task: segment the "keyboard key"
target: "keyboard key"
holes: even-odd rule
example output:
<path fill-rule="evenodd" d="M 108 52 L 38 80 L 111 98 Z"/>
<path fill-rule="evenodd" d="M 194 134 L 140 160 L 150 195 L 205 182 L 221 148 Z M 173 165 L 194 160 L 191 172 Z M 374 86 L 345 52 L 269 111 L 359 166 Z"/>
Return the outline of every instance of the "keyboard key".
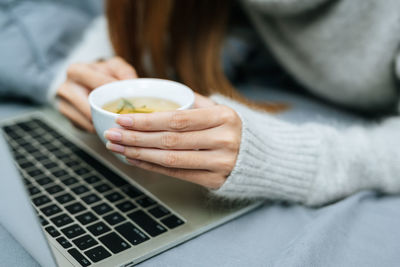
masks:
<path fill-rule="evenodd" d="M 65 166 L 66 165 L 71 168 L 75 166 L 81 165 L 80 164 L 80 162 L 76 160 L 72 160 L 72 161 L 65 162 Z"/>
<path fill-rule="evenodd" d="M 81 254 L 77 249 L 73 248 L 73 249 L 68 250 L 69 254 L 82 266 L 87 266 L 91 265 L 91 264 L 88 259 Z"/>
<path fill-rule="evenodd" d="M 115 212 L 108 215 L 103 218 L 111 225 L 114 225 L 124 221 L 125 219 L 122 215 L 117 212 Z"/>
<path fill-rule="evenodd" d="M 40 189 L 34 186 L 30 187 L 28 189 L 30 195 L 32 196 L 37 194 L 41 192 Z"/>
<path fill-rule="evenodd" d="M 60 195 L 55 198 L 60 204 L 64 204 L 71 201 L 75 200 L 75 199 L 71 194 L 67 193 Z"/>
<path fill-rule="evenodd" d="M 77 175 L 82 176 L 89 173 L 90 171 L 89 169 L 82 167 L 84 168 L 79 168 L 74 170 L 74 171 Z"/>
<path fill-rule="evenodd" d="M 129 218 L 133 220 L 133 221 L 150 235 L 154 237 L 167 231 L 164 227 L 154 220 L 148 215 L 141 210 L 139 210 L 128 215 Z"/>
<path fill-rule="evenodd" d="M 133 245 L 137 245 L 149 239 L 144 233 L 137 228 L 131 223 L 125 223 L 115 228 L 119 233 Z"/>
<path fill-rule="evenodd" d="M 32 131 L 34 129 L 30 126 L 32 125 L 28 122 L 22 122 L 15 124 L 17 125 L 25 131 L 28 132 Z"/>
<path fill-rule="evenodd" d="M 68 186 L 72 185 L 76 183 L 78 183 L 78 179 L 77 179 L 74 177 L 71 177 L 61 180 L 62 183 Z"/>
<path fill-rule="evenodd" d="M 85 210 L 87 209 L 80 203 L 76 202 L 76 203 L 71 204 L 65 207 L 71 214 L 75 214 Z"/>
<path fill-rule="evenodd" d="M 63 153 L 65 152 L 58 151 L 58 152 L 54 154 L 58 159 L 64 162 L 65 161 L 70 159 L 71 158 L 71 154 Z"/>
<path fill-rule="evenodd" d="M 139 205 L 145 208 L 149 207 L 157 203 L 154 200 L 147 196 L 144 196 L 146 197 L 136 200 L 136 201 Z"/>
<path fill-rule="evenodd" d="M 72 241 L 80 250 L 85 250 L 94 246 L 98 244 L 98 242 L 93 238 L 89 235 L 85 235 L 85 236 L 80 237 Z"/>
<path fill-rule="evenodd" d="M 110 257 L 111 255 L 106 249 L 100 246 L 99 246 L 85 252 L 85 255 L 91 260 L 95 263 L 105 259 L 106 258 Z"/>
<path fill-rule="evenodd" d="M 50 220 L 58 227 L 61 227 L 66 225 L 72 223 L 73 221 L 69 216 L 65 214 L 61 214 L 61 215 L 55 217 Z"/>
<path fill-rule="evenodd" d="M 46 227 L 45 230 L 54 238 L 60 235 L 60 233 L 52 226 L 48 226 L 50 227 Z"/>
<path fill-rule="evenodd" d="M 70 239 L 77 237 L 85 233 L 85 232 L 79 225 L 75 224 L 61 230 L 66 237 Z"/>
<path fill-rule="evenodd" d="M 52 205 L 45 207 L 41 209 L 42 213 L 48 217 L 52 216 L 62 211 L 57 205 L 53 204 Z"/>
<path fill-rule="evenodd" d="M 117 207 L 117 208 L 123 212 L 127 212 L 132 210 L 136 208 L 136 204 L 135 206 L 131 201 L 126 201 L 121 203 L 115 206 Z"/>
<path fill-rule="evenodd" d="M 74 193 L 79 195 L 85 193 L 89 191 L 89 190 L 86 186 L 82 185 L 75 187 L 71 189 Z"/>
<path fill-rule="evenodd" d="M 95 221 L 99 219 L 91 212 L 87 212 L 78 216 L 76 216 L 76 218 L 81 224 L 85 225 Z"/>
<path fill-rule="evenodd" d="M 104 222 L 101 222 L 94 224 L 86 228 L 93 234 L 93 235 L 98 236 L 108 232 L 109 230 L 110 232 L 110 228 L 103 223 Z"/>
<path fill-rule="evenodd" d="M 42 164 L 46 169 L 50 169 L 54 168 L 58 166 L 56 163 L 52 162 L 47 162 L 49 163 L 45 163 L 43 164 L 42 162 Z"/>
<path fill-rule="evenodd" d="M 28 153 L 32 154 L 39 151 L 40 150 L 36 147 L 30 144 L 26 145 L 23 146 L 23 147 Z"/>
<path fill-rule="evenodd" d="M 111 233 L 99 238 L 100 242 L 101 242 L 111 251 L 115 254 L 116 254 L 125 250 L 131 247 L 130 245 L 115 233 Z"/>
<path fill-rule="evenodd" d="M 38 207 L 45 204 L 50 202 L 50 200 L 47 196 L 43 195 L 39 196 L 33 199 L 32 201 L 34 204 L 34 205 Z"/>
<path fill-rule="evenodd" d="M 149 210 L 149 213 L 153 215 L 154 217 L 159 218 L 163 217 L 171 212 L 164 207 L 162 206 L 157 206 Z"/>
<path fill-rule="evenodd" d="M 127 184 L 127 182 L 116 174 L 103 164 L 93 157 L 81 149 L 79 148 L 75 148 L 75 153 L 85 162 L 113 184 L 117 186 L 121 186 Z"/>
<path fill-rule="evenodd" d="M 127 185 L 129 186 L 125 186 L 121 188 L 122 191 L 130 197 L 133 198 L 135 198 L 139 196 L 143 195 L 143 192 L 142 192 L 138 189 L 132 186 L 133 185 Z"/>
<path fill-rule="evenodd" d="M 49 223 L 43 216 L 39 216 L 39 220 L 42 226 L 45 226 L 49 224 Z"/>
<path fill-rule="evenodd" d="M 121 194 L 117 192 L 112 192 L 114 193 L 111 193 L 105 196 L 105 198 L 106 198 L 111 202 L 116 202 L 124 198 L 125 197 Z"/>
<path fill-rule="evenodd" d="M 94 203 L 100 201 L 100 199 L 97 195 L 93 194 L 90 194 L 82 198 L 82 199 L 85 203 L 89 205 Z"/>
<path fill-rule="evenodd" d="M 64 170 L 60 169 L 56 169 L 51 171 L 52 175 L 58 178 L 64 176 L 68 174 L 68 172 Z"/>
<path fill-rule="evenodd" d="M 96 191 L 100 192 L 98 193 L 103 193 L 112 189 L 109 185 L 102 183 L 104 184 L 101 184 L 97 186 L 94 187 Z"/>
<path fill-rule="evenodd" d="M 39 169 L 35 169 L 33 170 L 27 171 L 27 174 L 32 177 L 35 177 L 40 176 L 44 174 L 43 171 L 42 171 Z"/>
<path fill-rule="evenodd" d="M 36 180 L 38 184 L 42 185 L 43 186 L 48 184 L 54 181 L 52 179 L 48 177 L 46 177 Z"/>
<path fill-rule="evenodd" d="M 19 164 L 22 169 L 27 169 L 32 167 L 35 165 L 31 162 L 29 161 L 25 161 L 27 162 L 19 163 Z"/>
<path fill-rule="evenodd" d="M 72 244 L 64 237 L 60 237 L 56 239 L 59 244 L 64 248 L 66 249 L 72 246 Z"/>
<path fill-rule="evenodd" d="M 48 187 L 47 186 L 46 191 L 51 194 L 55 194 L 60 192 L 64 190 L 60 185 L 55 185 L 53 186 Z"/>
<path fill-rule="evenodd" d="M 108 204 L 104 203 L 100 204 L 96 206 L 92 207 L 92 208 L 98 215 L 102 215 L 113 210 Z"/>
<path fill-rule="evenodd" d="M 50 158 L 48 155 L 45 155 L 41 153 L 35 153 L 34 155 L 33 153 L 33 156 L 37 161 L 41 162 L 41 163 L 46 161 L 51 159 Z"/>
<path fill-rule="evenodd" d="M 181 219 L 174 215 L 172 215 L 168 217 L 161 220 L 161 222 L 169 228 L 172 229 L 177 227 L 185 223 L 181 220 Z"/>
<path fill-rule="evenodd" d="M 92 175 L 86 178 L 84 178 L 85 181 L 90 184 L 94 184 L 102 180 L 101 179 L 101 178 L 95 175 Z"/>

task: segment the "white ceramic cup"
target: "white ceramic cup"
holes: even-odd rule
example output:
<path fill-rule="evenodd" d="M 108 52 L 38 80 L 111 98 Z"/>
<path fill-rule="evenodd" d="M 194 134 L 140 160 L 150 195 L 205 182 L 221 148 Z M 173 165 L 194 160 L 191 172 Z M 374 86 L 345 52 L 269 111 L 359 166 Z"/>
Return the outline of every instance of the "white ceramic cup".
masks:
<path fill-rule="evenodd" d="M 122 97 L 126 98 L 133 97 L 155 97 L 170 100 L 176 103 L 180 106 L 177 110 L 183 110 L 191 108 L 194 102 L 195 97 L 193 91 L 188 87 L 180 83 L 168 80 L 149 78 L 137 78 L 139 79 L 126 80 L 109 83 L 99 87 L 92 91 L 89 96 L 89 101 L 91 109 L 92 117 L 95 129 L 104 144 L 108 141 L 104 137 L 104 132 L 111 128 L 121 128 L 115 121 L 120 114 L 113 113 L 105 110 L 102 108 L 105 104 Z"/>

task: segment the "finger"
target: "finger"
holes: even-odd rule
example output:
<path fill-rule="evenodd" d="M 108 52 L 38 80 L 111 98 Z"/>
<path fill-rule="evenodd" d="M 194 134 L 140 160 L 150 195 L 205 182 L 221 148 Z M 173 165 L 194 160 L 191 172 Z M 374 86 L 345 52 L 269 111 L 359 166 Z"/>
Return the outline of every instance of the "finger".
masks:
<path fill-rule="evenodd" d="M 136 72 L 134 68 L 124 60 L 119 57 L 115 57 L 105 62 L 111 74 L 116 78 L 120 80 L 131 79 L 137 78 L 138 77 Z"/>
<path fill-rule="evenodd" d="M 116 79 L 112 77 L 101 72 L 95 70 L 90 67 L 86 64 L 74 64 L 69 67 L 68 72 L 68 78 L 85 87 L 89 89 L 90 90 L 92 90 L 102 85 L 115 81 Z"/>
<path fill-rule="evenodd" d="M 140 160 L 149 162 L 160 165 L 165 167 L 176 168 L 193 169 L 212 170 L 216 170 L 220 168 L 219 164 L 219 160 L 210 160 L 210 158 L 215 157 L 216 152 L 212 151 L 194 151 L 190 150 L 186 151 L 164 150 L 152 148 L 132 147 L 127 147 L 116 144 L 111 142 L 107 142 L 107 149 L 125 156 L 128 158 Z"/>
<path fill-rule="evenodd" d="M 90 64 L 89 63 L 89 67 L 96 71 L 100 72 L 107 75 L 113 76 L 108 67 L 106 63 L 107 62 L 102 61 L 101 62 L 97 62 Z M 118 77 L 113 77 L 116 78 Z"/>
<path fill-rule="evenodd" d="M 206 108 L 185 110 L 168 112 L 158 112 L 146 114 L 141 113 L 122 115 L 119 116 L 116 121 L 119 125 L 125 128 L 140 131 L 172 131 L 177 132 L 201 130 L 216 127 L 224 123 L 226 118 L 228 115 L 226 109 L 219 105 Z"/>
<path fill-rule="evenodd" d="M 223 138 L 219 138 L 219 129 L 215 128 L 200 131 L 182 132 L 143 132 L 113 128 L 108 130 L 104 133 L 104 137 L 113 143 L 120 144 L 124 146 L 129 146 L 164 149 L 179 150 L 211 149 L 216 148 L 223 147 L 226 143 Z"/>
<path fill-rule="evenodd" d="M 197 93 L 195 93 L 195 101 L 193 107 L 194 108 L 203 108 L 213 106 L 217 104 L 214 101 L 207 97 L 201 95 Z"/>
<path fill-rule="evenodd" d="M 95 133 L 94 132 L 94 127 L 90 121 L 86 118 L 70 104 L 63 100 L 62 99 L 59 103 L 58 107 L 61 114 L 62 114 L 70 120 L 77 126 L 89 132 Z"/>
<path fill-rule="evenodd" d="M 71 81 L 67 81 L 61 85 L 58 91 L 58 96 L 59 96 L 66 100 L 89 120 L 91 120 L 91 114 L 90 105 L 88 99 L 88 97 L 89 93 L 87 89 Z"/>
<path fill-rule="evenodd" d="M 155 172 L 180 179 L 198 184 L 211 189 L 217 189 L 224 183 L 225 179 L 224 177 L 212 172 L 201 170 L 193 170 L 183 169 L 169 168 L 155 164 L 151 163 L 127 158 L 128 163 L 132 165 L 146 170 Z"/>

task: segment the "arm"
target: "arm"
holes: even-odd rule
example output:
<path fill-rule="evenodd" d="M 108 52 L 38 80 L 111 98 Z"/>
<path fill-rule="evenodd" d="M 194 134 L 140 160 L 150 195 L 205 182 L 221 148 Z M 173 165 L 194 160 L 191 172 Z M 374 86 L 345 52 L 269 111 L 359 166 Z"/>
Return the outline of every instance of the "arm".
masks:
<path fill-rule="evenodd" d="M 47 2 L 36 3 L 29 1 L 0 1 L 0 51 L 0 96 L 25 97 L 39 103 L 44 103 L 48 101 L 48 89 L 51 81 L 56 74 L 62 61 L 69 53 L 71 49 L 81 36 L 82 30 L 100 10 L 101 2 L 82 3 L 81 1 Z"/>
<path fill-rule="evenodd" d="M 380 124 L 371 125 L 364 127 L 356 126 L 340 131 L 334 128 L 311 123 L 297 126 L 280 121 L 272 116 L 251 110 L 242 105 L 220 96 L 215 96 L 213 100 L 234 108 L 239 114 L 243 123 L 241 144 L 236 164 L 232 172 L 222 187 L 212 192 L 217 195 L 228 198 L 262 198 L 286 200 L 311 205 L 321 205 L 347 196 L 363 189 L 373 189 L 388 193 L 400 193 L 400 187 L 400 118 L 396 117 L 386 120 Z"/>

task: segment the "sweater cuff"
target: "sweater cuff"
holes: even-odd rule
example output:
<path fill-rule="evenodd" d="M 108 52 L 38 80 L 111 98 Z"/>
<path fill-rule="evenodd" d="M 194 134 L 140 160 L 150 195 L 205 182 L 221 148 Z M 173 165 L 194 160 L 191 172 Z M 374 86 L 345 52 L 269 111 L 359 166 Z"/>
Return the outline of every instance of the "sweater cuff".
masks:
<path fill-rule="evenodd" d="M 300 127 L 279 120 L 267 113 L 252 110 L 245 106 L 219 95 L 211 97 L 218 103 L 229 106 L 237 112 L 242 121 L 242 132 L 241 143 L 235 167 L 225 182 L 219 189 L 210 191 L 213 195 L 230 199 L 256 199 L 260 198 L 286 200 L 285 201 L 306 203 L 317 172 L 318 148 L 320 141 L 317 133 L 310 127 Z"/>

